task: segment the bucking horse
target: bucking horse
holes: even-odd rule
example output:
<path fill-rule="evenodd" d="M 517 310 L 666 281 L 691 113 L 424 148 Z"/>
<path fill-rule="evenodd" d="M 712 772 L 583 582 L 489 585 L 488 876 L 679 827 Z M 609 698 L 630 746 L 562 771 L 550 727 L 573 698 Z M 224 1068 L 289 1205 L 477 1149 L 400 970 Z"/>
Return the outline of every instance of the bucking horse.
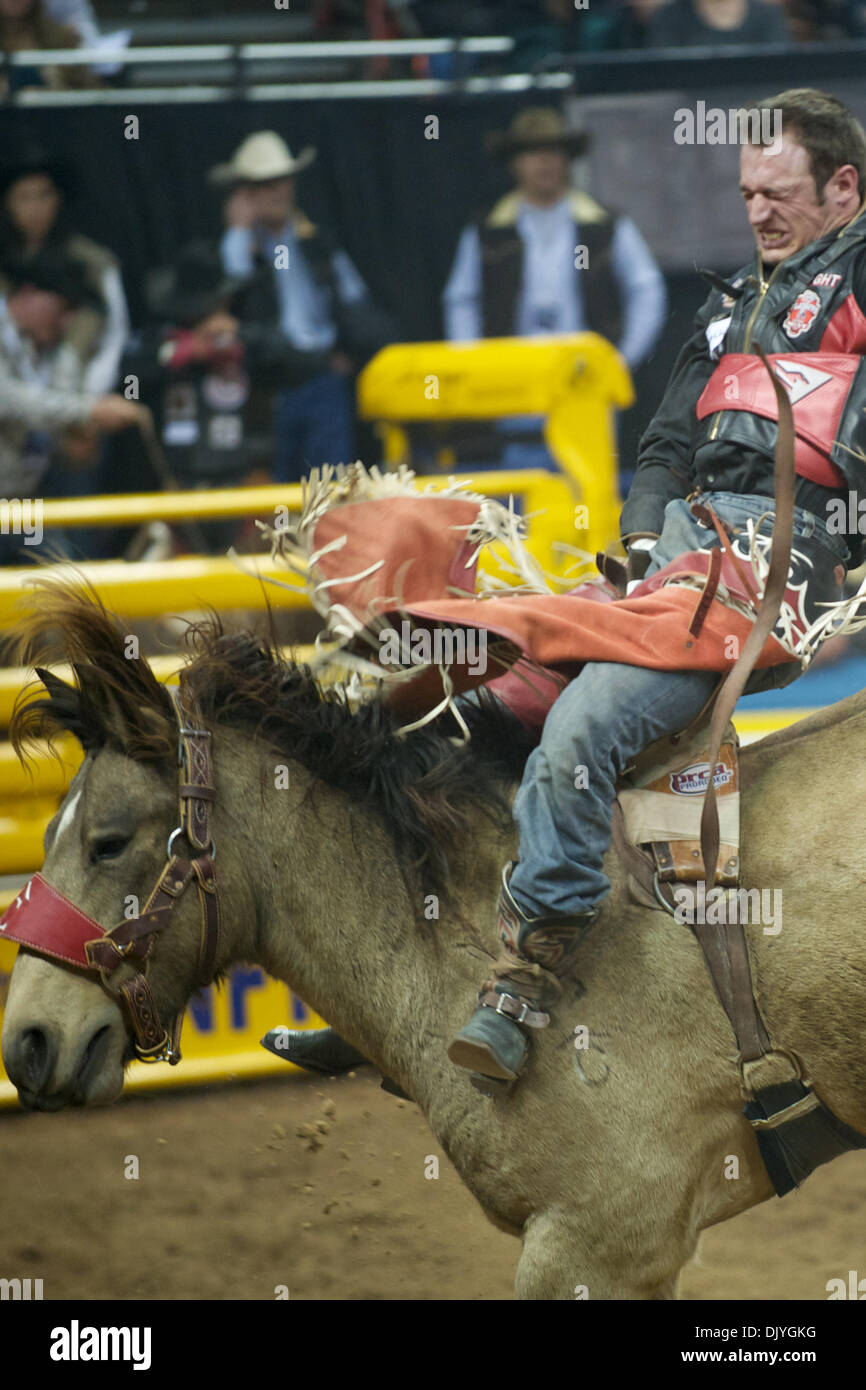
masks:
<path fill-rule="evenodd" d="M 38 665 L 41 692 L 18 706 L 10 734 L 16 747 L 64 731 L 76 736 L 86 755 L 45 835 L 45 862 L 3 920 L 9 933 L 24 910 L 2 1034 L 3 1061 L 25 1107 L 45 1110 L 112 1103 L 122 1092 L 125 1066 L 136 1056 L 176 1060 L 177 1023 L 196 988 L 245 961 L 284 981 L 420 1106 L 438 1140 L 491 1221 L 522 1241 L 514 1288 L 522 1299 L 668 1299 L 703 1230 L 766 1200 L 774 1190 L 744 1106 L 743 1076 L 734 1039 L 691 927 L 634 900 L 614 850 L 605 863 L 613 888 L 585 942 L 552 1026 L 538 1037 L 531 1075 L 506 1098 L 485 1102 L 445 1051 L 473 996 L 481 962 L 497 950 L 492 930 L 502 865 L 516 850 L 508 807 L 528 748 L 506 711 L 483 698 L 468 717 L 471 737 L 457 740 L 448 713 L 413 730 L 381 699 L 357 704 L 281 655 L 272 638 L 223 632 L 216 618 L 195 626 L 176 695 L 161 685 L 144 659 L 128 660 L 122 630 L 90 592 L 46 580 L 26 637 L 26 659 L 34 663 L 59 631 L 73 683 Z M 866 873 L 860 811 L 866 797 L 866 693 L 861 693 L 742 751 L 742 884 L 779 886 L 784 894 L 784 930 L 748 934 L 756 991 L 769 1031 L 841 1124 L 866 1134 L 866 1080 L 861 1021 L 866 1014 L 866 951 L 856 908 Z M 575 1046 L 581 1028 L 592 1041 L 588 1051 Z"/>
<path fill-rule="evenodd" d="M 18 657 L 36 668 L 37 684 L 18 701 L 9 735 L 20 756 L 34 740 L 72 733 L 86 755 L 45 835 L 45 860 L 0 922 L 0 933 L 19 942 L 1 1034 L 4 1064 L 24 1107 L 46 1110 L 114 1102 L 131 1059 L 178 1063 L 181 1020 L 193 993 L 240 963 L 254 963 L 288 985 L 421 1107 L 436 1137 L 491 1221 L 522 1240 L 514 1291 L 524 1299 L 670 1299 L 703 1230 L 784 1191 L 844 1150 L 866 1146 L 866 1080 L 861 1021 L 866 1014 L 866 950 L 856 909 L 866 872 L 860 812 L 866 798 L 866 691 L 746 748 L 740 757 L 740 889 L 782 892 L 784 924 L 705 932 L 667 910 L 657 873 L 642 898 L 622 845 L 606 856 L 611 891 L 583 941 L 551 1025 L 537 1036 L 531 1073 L 514 1090 L 485 1100 L 445 1054 L 474 994 L 481 962 L 492 959 L 501 866 L 517 852 L 509 807 L 533 741 L 525 697 L 522 719 L 500 686 L 457 704 L 452 669 L 440 658 L 387 671 L 354 652 L 356 678 L 374 673 L 374 694 L 324 682 L 280 653 L 274 634 L 226 633 L 215 616 L 190 627 L 190 648 L 176 688 L 163 687 L 144 658 L 128 659 L 124 631 L 88 588 L 43 578 Z M 447 614 L 489 629 L 512 679 L 521 664 L 521 630 L 543 660 L 556 647 L 565 611 L 565 651 L 579 632 L 584 659 L 613 659 L 630 640 L 642 663 L 713 665 L 713 651 L 738 630 L 745 640 L 715 699 L 700 842 L 708 883 L 713 883 L 720 841 L 714 787 L 717 749 L 745 678 L 776 638 L 794 655 L 845 623 L 865 597 L 830 605 L 792 646 L 802 607 L 790 576 L 793 456 L 791 407 L 776 380 L 780 427 L 776 455 L 776 520 L 770 558 L 753 533 L 749 554 L 764 597 L 751 613 L 745 563 L 719 527 L 722 552 L 698 552 L 640 597 L 608 602 L 606 624 L 594 620 L 602 593 L 584 587 L 577 598 L 474 599 L 475 567 L 482 544 L 517 540 L 516 518 L 487 500 L 446 495 L 421 501 L 407 480 L 353 471 L 311 481 L 298 528 L 269 535 L 274 553 L 299 560 L 311 598 L 346 651 L 404 611 L 428 637 Z M 399 554 L 389 569 L 379 556 L 385 501 Z M 510 547 L 524 590 L 540 577 L 521 546 Z M 422 718 L 407 717 L 406 697 L 434 677 Z M 45 667 L 50 655 L 72 665 L 72 683 Z M 653 612 L 658 651 L 647 646 L 643 613 Z M 433 578 L 447 601 L 428 603 Z"/>

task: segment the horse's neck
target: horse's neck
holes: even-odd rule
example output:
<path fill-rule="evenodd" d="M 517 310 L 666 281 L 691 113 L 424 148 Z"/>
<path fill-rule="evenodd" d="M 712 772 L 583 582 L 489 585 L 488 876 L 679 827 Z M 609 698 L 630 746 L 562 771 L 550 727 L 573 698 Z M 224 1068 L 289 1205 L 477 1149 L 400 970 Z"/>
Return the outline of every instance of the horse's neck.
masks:
<path fill-rule="evenodd" d="M 256 840 L 262 848 L 262 862 L 253 868 L 257 913 L 257 957 L 267 972 L 287 982 L 301 997 L 387 1073 L 406 1086 L 419 1101 L 442 1071 L 441 1057 L 450 1032 L 466 1014 L 495 944 L 495 909 L 499 874 L 509 847 L 482 821 L 470 847 L 455 848 L 453 886 L 447 897 L 398 862 L 392 840 L 376 817 L 340 792 L 317 783 L 310 794 L 308 775 L 300 771 L 291 777 L 293 792 L 277 825 L 266 806 Z"/>

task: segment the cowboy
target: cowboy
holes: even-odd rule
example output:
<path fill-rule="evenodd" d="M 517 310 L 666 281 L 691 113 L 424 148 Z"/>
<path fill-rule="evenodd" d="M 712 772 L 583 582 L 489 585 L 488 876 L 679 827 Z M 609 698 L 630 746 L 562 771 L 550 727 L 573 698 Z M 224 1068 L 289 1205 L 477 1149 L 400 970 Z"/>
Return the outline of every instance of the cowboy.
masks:
<path fill-rule="evenodd" d="M 210 182 L 231 190 L 224 210 L 229 224 L 221 245 L 224 270 L 230 275 L 249 278 L 264 264 L 271 270 L 273 293 L 268 315 L 296 353 L 291 384 L 277 396 L 275 416 L 276 446 L 274 477 L 277 482 L 297 481 L 312 466 L 349 460 L 352 456 L 352 409 L 348 382 L 355 369 L 391 338 L 391 322 L 373 302 L 369 290 L 347 254 L 296 205 L 296 176 L 313 162 L 317 151 L 307 146 L 296 158 L 282 138 L 271 130 L 250 135 L 235 152 L 230 161 L 211 170 Z"/>
<path fill-rule="evenodd" d="M 518 113 L 507 132 L 495 132 L 488 141 L 489 152 L 509 163 L 516 185 L 483 219 L 464 228 L 443 297 L 446 337 L 457 340 L 516 335 L 527 336 L 595 331 L 614 343 L 632 369 L 650 353 L 663 327 L 666 309 L 666 283 L 652 255 L 631 218 L 613 215 L 588 194 L 572 186 L 570 160 L 588 151 L 588 133 L 569 130 L 560 114 L 552 109 L 531 107 Z M 556 466 L 543 444 L 532 446 L 532 455 L 514 440 L 502 461 L 505 466 Z M 503 424 L 504 433 L 540 431 L 541 421 L 525 420 Z"/>
<path fill-rule="evenodd" d="M 776 421 L 760 407 L 755 392 L 755 346 L 795 359 L 786 373 L 798 412 L 792 587 L 802 586 L 804 609 L 814 619 L 825 602 L 838 599 L 845 570 L 860 559 L 860 537 L 839 535 L 827 522 L 850 487 L 863 489 L 866 473 L 852 450 L 866 443 L 863 416 L 866 388 L 861 367 L 866 337 L 866 133 L 840 100 L 811 89 L 785 91 L 758 104 L 781 121 L 782 146 L 750 142 L 759 133 L 745 124 L 739 186 L 757 245 L 756 256 L 726 283 L 713 275 L 714 288 L 697 317 L 695 332 L 681 352 L 659 408 L 641 442 L 638 469 L 620 520 L 632 582 L 655 572 L 685 552 L 716 548 L 722 541 L 695 513 L 709 506 L 733 536 L 744 532 L 751 519 L 765 536 L 771 531 Z M 548 716 L 538 748 L 531 754 L 513 808 L 520 835 L 519 859 L 504 871 L 498 924 L 503 953 L 482 987 L 478 1008 L 448 1049 L 452 1061 L 486 1077 L 513 1082 L 526 1065 L 528 1047 L 523 1025 L 543 1025 L 577 950 L 611 885 L 603 871 L 617 778 L 646 745 L 689 726 L 712 697 L 718 678 L 714 672 L 662 671 L 614 663 L 589 663 L 561 694 Z M 745 692 L 788 683 L 802 672 L 797 661 L 753 675 Z M 803 354 L 804 383 L 796 384 L 797 354 Z"/>
<path fill-rule="evenodd" d="M 836 529 L 849 493 L 866 489 L 864 408 L 866 403 L 866 133 L 841 101 L 813 89 L 781 92 L 759 104 L 781 120 L 782 143 L 760 144 L 760 133 L 747 125 L 739 184 L 756 243 L 756 255 L 728 281 L 710 274 L 714 288 L 697 316 L 695 331 L 679 355 L 660 407 L 641 441 L 638 469 L 620 520 L 632 584 L 692 552 L 712 552 L 723 543 L 707 516 L 712 509 L 728 542 L 740 546 L 751 522 L 765 547 L 772 532 L 776 415 L 762 403 L 755 382 L 756 346 L 775 356 L 792 400 L 796 428 L 794 542 L 788 585 L 810 623 L 839 595 L 845 571 L 862 560 L 862 538 Z M 512 1083 L 526 1067 L 532 1028 L 546 1026 L 568 970 L 610 887 L 603 868 L 617 779 L 645 746 L 688 727 L 711 701 L 719 684 L 716 670 L 662 670 L 607 661 L 588 663 L 562 692 L 548 714 L 539 745 L 530 756 L 512 809 L 519 834 L 519 857 L 503 871 L 499 908 L 500 955 L 483 983 L 474 1014 L 449 1047 L 451 1061 L 470 1070 L 479 1089 L 491 1093 L 491 1080 Z M 358 1064 L 358 1054 L 327 1032 L 282 1041 L 281 1056 L 324 1071 Z M 787 684 L 802 672 L 798 659 L 753 674 L 745 693 Z"/>

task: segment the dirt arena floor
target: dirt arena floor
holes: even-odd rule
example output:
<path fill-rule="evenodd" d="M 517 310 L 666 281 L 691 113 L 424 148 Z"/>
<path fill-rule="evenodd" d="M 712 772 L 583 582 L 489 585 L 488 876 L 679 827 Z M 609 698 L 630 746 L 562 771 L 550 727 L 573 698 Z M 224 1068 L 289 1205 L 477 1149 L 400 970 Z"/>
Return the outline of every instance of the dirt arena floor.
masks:
<path fill-rule="evenodd" d="M 0 1277 L 42 1277 L 45 1299 L 272 1299 L 277 1285 L 286 1285 L 291 1299 L 510 1299 L 519 1244 L 490 1225 L 437 1146 L 416 1106 L 383 1093 L 374 1074 L 362 1071 L 352 1078 L 310 1079 L 288 1072 L 285 1081 L 248 1082 L 130 1096 L 111 1109 L 36 1115 L 8 1109 L 0 1113 Z M 866 1274 L 866 1156 L 853 1153 L 818 1171 L 799 1193 L 766 1204 L 706 1233 L 696 1261 L 686 1271 L 681 1294 L 695 1300 L 826 1299 L 826 1281 L 854 1269 Z M 428 1155 L 439 1156 L 439 1179 L 424 1178 Z M 123 1176 L 132 1155 L 138 1158 L 138 1180 Z"/>

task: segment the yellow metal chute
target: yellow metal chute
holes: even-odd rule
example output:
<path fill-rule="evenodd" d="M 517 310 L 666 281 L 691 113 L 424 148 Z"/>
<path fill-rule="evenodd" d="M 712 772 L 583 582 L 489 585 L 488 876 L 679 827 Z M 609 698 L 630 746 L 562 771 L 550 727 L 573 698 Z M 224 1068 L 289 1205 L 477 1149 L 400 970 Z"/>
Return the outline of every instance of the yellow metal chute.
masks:
<path fill-rule="evenodd" d="M 390 345 L 378 354 L 359 375 L 358 402 L 360 416 L 379 423 L 386 466 L 412 462 L 406 424 L 544 416 L 544 439 L 561 470 L 523 489 L 525 512 L 536 512 L 530 531 L 531 548 L 546 567 L 561 573 L 563 563 L 552 547 L 561 541 L 594 554 L 616 540 L 622 499 L 619 490 L 615 411 L 631 405 L 634 399 L 630 373 L 615 348 L 596 333 L 533 338 L 498 338 L 463 343 L 435 342 Z M 461 472 L 459 460 L 447 466 Z M 484 491 L 482 473 L 476 483 Z"/>

